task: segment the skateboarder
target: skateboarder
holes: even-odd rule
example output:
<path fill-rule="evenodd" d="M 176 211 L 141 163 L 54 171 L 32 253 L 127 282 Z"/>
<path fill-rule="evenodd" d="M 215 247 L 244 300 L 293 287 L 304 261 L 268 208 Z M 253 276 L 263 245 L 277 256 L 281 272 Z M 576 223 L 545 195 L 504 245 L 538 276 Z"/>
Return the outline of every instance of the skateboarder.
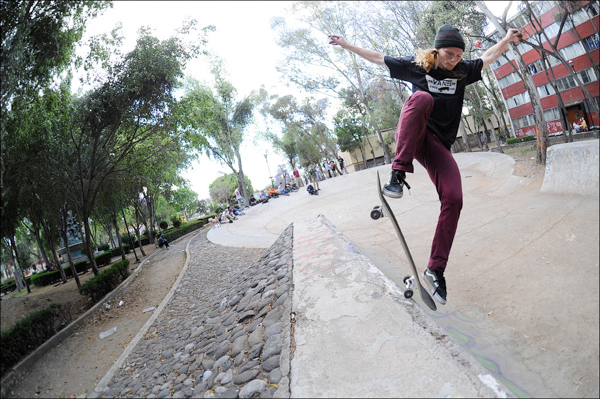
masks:
<path fill-rule="evenodd" d="M 463 203 L 460 173 L 450 149 L 456 138 L 462 111 L 465 87 L 482 79 L 481 71 L 500 57 L 508 43 L 521 35 L 517 29 L 509 29 L 505 37 L 485 52 L 480 58 L 473 60 L 462 60 L 465 43 L 457 28 L 446 24 L 437 30 L 433 49 L 424 50 L 418 49 L 415 56 L 394 58 L 372 50 L 350 45 L 342 36 L 330 35 L 330 44 L 339 46 L 358 55 L 375 64 L 388 66 L 391 77 L 412 83 L 413 93 L 404 104 L 395 135 L 397 147 L 389 179 L 383 190 L 383 194 L 392 198 L 402 198 L 405 183 L 406 172 L 413 173 L 413 158 L 424 166 L 436 187 L 441 203 L 441 208 L 428 265 L 423 275 L 435 300 L 442 304 L 446 304 L 447 294 L 444 274 Z"/>

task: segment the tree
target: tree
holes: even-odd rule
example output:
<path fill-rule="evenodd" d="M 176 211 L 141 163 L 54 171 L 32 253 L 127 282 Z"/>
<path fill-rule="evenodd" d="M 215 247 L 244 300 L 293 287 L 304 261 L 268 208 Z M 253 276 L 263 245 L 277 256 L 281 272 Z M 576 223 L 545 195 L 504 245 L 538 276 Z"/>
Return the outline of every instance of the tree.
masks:
<path fill-rule="evenodd" d="M 546 122 L 543 115 L 543 110 L 537 90 L 531 75 L 520 53 L 515 44 L 511 42 L 508 46 L 513 55 L 513 59 L 518 63 L 518 72 L 530 96 L 534 118 L 538 132 L 537 137 L 537 155 L 536 159 L 538 163 L 545 165 L 546 161 L 546 151 L 549 144 L 548 137 L 548 131 Z M 475 1 L 478 7 L 484 12 L 487 17 L 494 25 L 500 35 L 506 35 L 506 29 L 502 26 L 506 26 L 506 12 L 504 13 L 502 24 L 498 20 L 481 1 Z"/>
<path fill-rule="evenodd" d="M 340 78 L 347 82 L 358 93 L 378 137 L 384 156 L 384 163 L 389 164 L 391 160 L 380 131 L 366 96 L 366 84 L 368 79 L 375 74 L 367 72 L 373 67 L 354 54 L 339 48 L 329 48 L 326 39 L 327 35 L 339 34 L 345 37 L 351 42 L 360 43 L 359 39 L 361 32 L 360 25 L 356 23 L 361 10 L 353 5 L 337 2 L 299 2 L 293 4 L 292 10 L 303 27 L 296 29 L 289 29 L 283 18 L 274 18 L 272 25 L 280 38 L 278 44 L 287 50 L 286 63 L 278 67 L 278 71 L 288 77 L 290 81 L 310 92 L 319 91 L 330 93 L 339 94 Z M 315 66 L 324 72 L 329 69 L 333 74 L 329 76 L 316 76 L 313 69 L 306 66 Z M 314 38 L 313 33 L 318 33 L 322 37 Z"/>
<path fill-rule="evenodd" d="M 56 171 L 62 187 L 71 197 L 83 222 L 85 233 L 85 244 L 88 254 L 93 254 L 89 220 L 99 193 L 109 177 L 140 166 L 145 162 L 156 162 L 160 157 L 161 146 L 151 147 L 143 144 L 150 140 L 167 140 L 176 130 L 176 122 L 171 118 L 176 101 L 174 93 L 182 76 L 185 63 L 198 54 L 199 44 L 187 44 L 176 36 L 161 42 L 143 29 L 134 50 L 108 66 L 106 79 L 97 87 L 80 98 L 73 99 L 68 110 L 63 110 L 65 117 L 61 124 L 50 131 L 49 146 L 45 162 Z M 99 273 L 93 257 L 89 260 L 95 273 Z"/>
<path fill-rule="evenodd" d="M 189 188 L 187 187 L 180 187 L 173 192 L 173 199 L 172 203 L 176 211 L 180 213 L 183 213 L 186 218 L 189 218 L 196 209 L 198 204 L 198 194 Z"/>
<path fill-rule="evenodd" d="M 213 202 L 229 205 L 235 203 L 235 197 L 233 194 L 238 184 L 237 176 L 235 173 L 231 173 L 220 176 L 209 185 L 209 193 Z M 250 180 L 245 175 L 245 184 L 248 188 L 250 192 L 254 192 L 254 188 L 253 188 Z"/>
<path fill-rule="evenodd" d="M 50 83 L 52 79 L 69 65 L 74 55 L 74 46 L 82 37 L 87 20 L 96 16 L 112 5 L 111 1 L 73 1 L 65 0 L 43 1 L 16 0 L 0 2 L 0 19 L 2 51 L 1 52 L 0 75 L 2 83 L 1 96 L 2 113 L 7 110 L 12 98 L 17 95 L 21 96 L 30 94 Z"/>
<path fill-rule="evenodd" d="M 247 126 L 251 123 L 254 106 L 251 96 L 247 96 L 236 102 L 236 90 L 231 83 L 225 80 L 222 62 L 217 59 L 213 61 L 212 73 L 215 78 L 215 94 L 210 88 L 201 86 L 197 81 L 189 80 L 184 97 L 184 109 L 187 116 L 186 121 L 186 129 L 191 140 L 196 143 L 198 151 L 205 150 L 207 154 L 230 168 L 237 177 L 243 198 L 248 198 L 248 191 L 245 182 L 240 149 L 245 136 L 244 132 Z M 197 139 L 192 136 L 200 134 L 203 139 Z"/>

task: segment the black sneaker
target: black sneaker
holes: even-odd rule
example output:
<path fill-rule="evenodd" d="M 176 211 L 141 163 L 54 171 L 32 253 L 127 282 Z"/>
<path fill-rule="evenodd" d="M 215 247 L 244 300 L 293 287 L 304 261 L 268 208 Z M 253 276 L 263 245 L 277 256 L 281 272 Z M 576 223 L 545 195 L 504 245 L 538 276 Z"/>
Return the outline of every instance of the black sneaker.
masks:
<path fill-rule="evenodd" d="M 443 272 L 432 270 L 428 268 L 423 272 L 423 277 L 429 287 L 431 296 L 439 303 L 443 305 L 446 304 L 447 293 L 446 286 L 445 278 L 443 276 Z"/>
<path fill-rule="evenodd" d="M 405 178 L 405 172 L 397 170 L 392 170 L 387 184 L 385 184 L 382 191 L 383 195 L 393 198 L 401 198 L 403 195 L 403 186 L 405 185 L 410 190 L 410 186 L 406 183 Z"/>

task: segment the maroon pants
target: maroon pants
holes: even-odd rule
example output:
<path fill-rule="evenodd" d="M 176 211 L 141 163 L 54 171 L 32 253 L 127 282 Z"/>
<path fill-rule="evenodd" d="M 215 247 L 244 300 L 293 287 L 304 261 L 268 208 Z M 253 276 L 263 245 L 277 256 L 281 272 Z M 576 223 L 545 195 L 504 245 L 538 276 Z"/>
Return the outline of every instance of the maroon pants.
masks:
<path fill-rule="evenodd" d="M 445 270 L 457 227 L 463 203 L 462 187 L 459 169 L 449 149 L 444 146 L 439 139 L 426 129 L 426 125 L 433 107 L 433 98 L 428 92 L 417 91 L 405 102 L 395 134 L 397 146 L 392 169 L 413 173 L 414 169 L 412 162 L 414 158 L 424 166 L 436 187 L 441 203 L 441 209 L 436 230 L 433 241 L 428 268 L 441 271 Z"/>

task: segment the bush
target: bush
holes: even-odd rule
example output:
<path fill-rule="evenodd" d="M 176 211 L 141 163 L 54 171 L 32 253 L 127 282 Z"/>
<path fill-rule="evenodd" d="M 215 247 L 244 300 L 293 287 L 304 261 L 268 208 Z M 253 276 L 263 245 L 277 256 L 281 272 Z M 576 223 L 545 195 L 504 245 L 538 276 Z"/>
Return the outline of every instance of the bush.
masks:
<path fill-rule="evenodd" d="M 111 261 L 112 253 L 111 251 L 105 251 L 104 253 L 99 255 L 95 257 L 96 263 L 98 267 L 109 265 Z"/>
<path fill-rule="evenodd" d="M 38 274 L 32 277 L 31 279 L 32 285 L 40 287 L 50 285 L 61 280 L 61 275 L 59 270 L 55 270 L 57 271 L 43 272 Z"/>
<path fill-rule="evenodd" d="M 171 220 L 172 224 L 175 229 L 179 228 L 181 226 L 182 222 L 181 218 L 177 217 L 173 217 Z"/>
<path fill-rule="evenodd" d="M 536 139 L 536 136 L 532 135 L 528 135 L 530 136 L 525 136 L 521 139 L 523 139 L 523 142 L 531 141 Z"/>
<path fill-rule="evenodd" d="M 179 229 L 175 229 L 171 231 L 164 233 L 166 238 L 169 243 L 187 234 L 192 231 L 196 230 L 204 226 L 206 222 L 199 219 L 197 221 L 185 224 L 181 227 Z"/>
<path fill-rule="evenodd" d="M 523 142 L 531 141 L 536 139 L 536 136 L 532 135 L 530 135 L 528 136 L 520 137 L 516 138 L 508 138 L 506 141 L 507 144 L 513 144 Z"/>
<path fill-rule="evenodd" d="M 62 278 L 59 270 L 54 270 L 56 271 L 42 272 L 37 274 L 30 277 L 30 284 L 41 287 L 53 284 L 62 280 Z M 77 273 L 81 273 L 87 270 L 91 267 L 88 261 L 82 261 L 74 264 L 75 269 Z M 73 274 L 70 265 L 63 268 L 65 272 L 66 277 L 69 278 L 73 277 Z"/>
<path fill-rule="evenodd" d="M 111 257 L 121 256 L 121 252 L 120 247 L 116 247 L 111 250 Z M 130 246 L 126 244 L 124 244 L 123 247 L 125 254 L 128 254 L 130 251 Z"/>
<path fill-rule="evenodd" d="M 160 221 L 159 226 L 162 230 L 166 230 L 168 227 L 168 222 L 167 222 L 163 220 L 164 221 Z"/>
<path fill-rule="evenodd" d="M 100 301 L 104 296 L 110 292 L 129 276 L 129 260 L 125 259 L 116 263 L 108 269 L 103 271 L 99 275 L 92 278 L 82 285 L 79 291 L 82 295 L 91 297 L 93 303 Z"/>
<path fill-rule="evenodd" d="M 15 280 L 11 280 L 7 282 L 0 287 L 0 292 L 4 294 L 6 294 L 15 290 L 16 288 L 16 284 Z"/>
<path fill-rule="evenodd" d="M 110 249 L 110 247 L 108 243 L 104 244 L 103 244 L 99 246 L 98 247 L 98 251 L 106 251 Z"/>
<path fill-rule="evenodd" d="M 33 312 L 17 322 L 11 327 L 1 333 L 1 376 L 10 371 L 12 367 L 45 342 L 71 321 L 71 314 L 63 308 L 62 305 L 53 303 L 46 308 Z"/>

